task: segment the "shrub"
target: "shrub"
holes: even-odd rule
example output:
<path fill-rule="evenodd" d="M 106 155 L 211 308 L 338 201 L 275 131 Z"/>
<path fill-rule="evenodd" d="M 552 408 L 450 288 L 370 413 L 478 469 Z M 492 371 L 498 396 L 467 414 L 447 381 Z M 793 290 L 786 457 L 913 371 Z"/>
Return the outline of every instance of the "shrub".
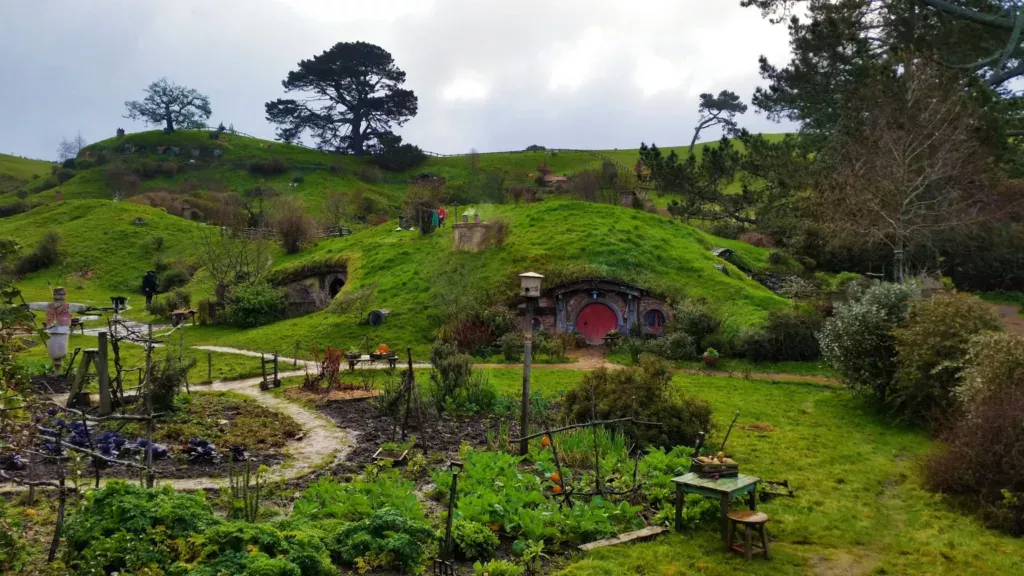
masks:
<path fill-rule="evenodd" d="M 274 199 L 270 208 L 270 224 L 278 236 L 281 245 L 285 252 L 292 254 L 299 252 L 306 246 L 315 243 L 317 238 L 317 226 L 315 220 L 306 214 L 301 200 L 290 196 L 281 196 Z"/>
<path fill-rule="evenodd" d="M 994 332 L 984 332 L 973 337 L 968 346 L 968 350 L 964 363 L 966 367 L 961 374 L 961 381 L 956 392 L 961 407 L 967 408 L 987 396 L 1015 390 L 1024 390 L 1024 336 L 1014 334 Z"/>
<path fill-rule="evenodd" d="M 180 362 L 176 354 L 169 349 L 163 361 L 157 361 L 152 364 L 151 373 L 154 406 L 157 410 L 166 411 L 173 408 L 175 396 L 179 393 L 185 382 L 189 370 L 196 364 L 195 357 L 189 357 Z"/>
<path fill-rule="evenodd" d="M 172 563 L 174 555 L 170 540 L 190 538 L 221 523 L 201 492 L 194 494 L 176 493 L 168 486 L 147 489 L 117 480 L 111 480 L 101 489 L 87 492 L 82 506 L 68 519 L 64 533 L 66 541 L 65 562 L 73 572 L 83 574 L 139 573 L 153 566 L 166 567 Z"/>
<path fill-rule="evenodd" d="M 271 323 L 283 317 L 285 310 L 284 290 L 269 285 L 263 282 L 238 285 L 234 289 L 231 301 L 227 308 L 227 315 L 231 323 L 241 326 L 254 327 Z"/>
<path fill-rule="evenodd" d="M 493 219 L 489 222 L 490 226 L 487 242 L 488 247 L 494 248 L 503 246 L 507 239 L 511 229 L 510 221 L 504 217 L 498 217 Z"/>
<path fill-rule="evenodd" d="M 721 321 L 703 301 L 685 300 L 673 306 L 673 319 L 667 330 L 672 331 L 680 331 L 690 336 L 696 349 L 703 349 L 710 345 L 707 341 L 708 337 L 718 331 L 721 325 Z"/>
<path fill-rule="evenodd" d="M 26 212 L 29 210 L 29 205 L 25 202 L 19 196 L 19 200 L 0 205 L 0 218 L 5 218 Z M 19 194 L 24 190 L 19 190 L 18 193 Z"/>
<path fill-rule="evenodd" d="M 712 411 L 707 402 L 675 393 L 671 385 L 671 372 L 666 362 L 650 355 L 641 355 L 639 368 L 610 371 L 602 369 L 587 373 L 576 387 L 569 390 L 565 397 L 564 412 L 567 420 L 580 422 L 631 417 L 664 424 L 664 428 L 637 427 L 637 435 L 642 443 L 669 447 L 682 444 L 693 445 L 699 432 L 712 433 Z"/>
<path fill-rule="evenodd" d="M 167 292 L 179 288 L 187 284 L 192 279 L 186 270 L 179 268 L 170 268 L 161 275 L 159 281 L 159 292 Z"/>
<path fill-rule="evenodd" d="M 74 170 L 76 166 L 76 158 L 68 158 L 62 162 L 61 165 L 62 168 L 70 170 Z"/>
<path fill-rule="evenodd" d="M 467 385 L 472 374 L 472 358 L 464 354 L 459 354 L 454 344 L 439 341 L 434 344 L 431 354 L 431 363 L 433 367 L 430 376 L 428 387 L 430 398 L 438 414 L 443 414 L 452 404 L 456 397 Z"/>
<path fill-rule="evenodd" d="M 646 352 L 672 361 L 684 361 L 693 359 L 696 355 L 696 348 L 693 340 L 689 335 L 684 332 L 670 332 L 661 337 L 653 339 L 647 341 Z"/>
<path fill-rule="evenodd" d="M 850 302 L 836 305 L 833 316 L 825 321 L 819 340 L 823 356 L 842 376 L 844 383 L 856 392 L 884 402 L 887 398 L 897 369 L 896 358 L 896 343 L 892 330 L 904 324 L 909 307 L 915 292 L 911 286 L 880 282 L 861 294 L 853 287 Z"/>
<path fill-rule="evenodd" d="M 505 360 L 510 363 L 516 363 L 522 360 L 524 345 L 524 337 L 521 331 L 513 331 L 507 333 L 498 339 L 497 344 Z"/>
<path fill-rule="evenodd" d="M 255 160 L 251 162 L 248 167 L 249 172 L 253 174 L 267 176 L 280 175 L 287 171 L 287 164 L 280 158 L 274 157 L 261 160 Z"/>
<path fill-rule="evenodd" d="M 106 183 L 111 192 L 121 192 L 130 195 L 137 193 L 142 185 L 139 177 L 135 173 L 119 163 L 114 163 L 108 165 L 105 169 L 105 177 Z"/>
<path fill-rule="evenodd" d="M 932 490 L 971 497 L 967 504 L 973 509 L 981 511 L 981 515 L 993 525 L 1018 536 L 1024 534 L 1024 425 L 1024 390 L 1018 389 L 1011 391 L 998 391 L 982 398 L 970 408 L 968 414 L 944 436 L 947 441 L 947 448 L 931 456 L 926 463 L 926 482 Z"/>
<path fill-rule="evenodd" d="M 530 145 L 525 148 L 526 153 L 527 152 L 532 152 L 545 151 L 547 147 L 540 145 L 533 144 L 535 145 Z"/>
<path fill-rule="evenodd" d="M 43 180 L 32 185 L 29 189 L 29 193 L 35 194 L 43 192 L 57 187 L 60 184 L 55 176 L 50 176 Z"/>
<path fill-rule="evenodd" d="M 769 315 L 762 329 L 745 332 L 740 338 L 740 350 L 743 356 L 756 362 L 771 361 L 810 361 L 818 359 L 821 354 L 817 333 L 822 327 L 822 318 L 816 314 L 796 311 L 773 311 Z"/>
<path fill-rule="evenodd" d="M 959 384 L 963 361 L 967 354 L 971 338 L 981 332 L 1001 330 L 1000 320 L 984 302 L 970 295 L 950 292 L 937 294 L 934 298 L 915 302 L 911 308 L 905 327 L 895 329 L 898 370 L 895 377 L 893 393 L 888 398 L 896 414 L 904 420 L 917 424 L 928 424 L 952 414 L 957 404 L 955 390 Z"/>
<path fill-rule="evenodd" d="M 362 165 L 356 168 L 355 173 L 356 178 L 363 182 L 370 184 L 379 184 L 383 179 L 383 175 L 377 166 L 369 165 Z"/>
<path fill-rule="evenodd" d="M 401 144 L 399 138 L 397 143 L 385 145 L 381 151 L 372 157 L 377 166 L 383 169 L 396 172 L 401 172 L 413 169 L 426 161 L 427 157 L 425 153 L 417 146 L 410 144 Z"/>
<path fill-rule="evenodd" d="M 339 565 L 356 566 L 362 572 L 368 570 L 399 570 L 416 573 L 420 570 L 427 554 L 433 547 L 436 536 L 429 524 L 421 520 L 410 519 L 394 509 L 385 507 L 374 512 L 371 517 L 344 527 L 329 539 L 328 546 L 332 560 Z"/>
<path fill-rule="evenodd" d="M 743 233 L 744 225 L 742 224 L 727 220 L 717 220 L 710 226 L 709 231 L 712 235 L 729 239 L 738 239 Z"/>
<path fill-rule="evenodd" d="M 27 274 L 48 268 L 59 261 L 61 240 L 60 234 L 55 230 L 48 230 L 37 244 L 33 251 L 20 257 L 15 264 L 15 272 L 20 275 Z"/>
<path fill-rule="evenodd" d="M 774 248 L 774 241 L 770 235 L 757 232 L 746 232 L 738 235 L 738 239 L 743 242 L 759 248 Z"/>
<path fill-rule="evenodd" d="M 465 559 L 481 559 L 490 558 L 499 545 L 499 540 L 492 530 L 481 523 L 463 519 L 455 519 L 452 528 L 452 538 L 456 546 L 456 551 Z"/>
<path fill-rule="evenodd" d="M 28 196 L 29 195 L 29 191 L 24 188 L 20 188 L 22 189 L 17 190 L 15 194 L 16 197 L 21 200 L 25 200 Z"/>
<path fill-rule="evenodd" d="M 574 199 L 590 202 L 597 202 L 599 198 L 598 193 L 600 189 L 600 176 L 597 172 L 591 171 L 583 171 L 571 177 L 570 184 L 571 192 Z"/>
<path fill-rule="evenodd" d="M 472 373 L 464 388 L 456 398 L 456 403 L 460 409 L 473 413 L 486 412 L 492 411 L 498 400 L 498 392 L 496 387 L 491 381 L 489 375 L 485 372 L 479 371 Z"/>
<path fill-rule="evenodd" d="M 55 175 L 59 184 L 62 184 L 74 178 L 75 174 L 73 170 L 66 168 L 62 168 L 56 171 Z"/>

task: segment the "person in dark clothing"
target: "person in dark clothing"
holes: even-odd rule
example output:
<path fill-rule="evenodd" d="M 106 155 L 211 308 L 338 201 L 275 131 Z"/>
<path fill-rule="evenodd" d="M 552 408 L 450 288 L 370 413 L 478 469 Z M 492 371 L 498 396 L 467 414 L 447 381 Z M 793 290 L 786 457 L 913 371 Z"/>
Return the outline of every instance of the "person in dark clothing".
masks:
<path fill-rule="evenodd" d="M 157 275 L 155 269 L 147 271 L 142 280 L 142 291 L 145 296 L 146 302 L 146 309 L 149 310 L 152 302 L 153 295 L 156 294 L 158 286 Z"/>

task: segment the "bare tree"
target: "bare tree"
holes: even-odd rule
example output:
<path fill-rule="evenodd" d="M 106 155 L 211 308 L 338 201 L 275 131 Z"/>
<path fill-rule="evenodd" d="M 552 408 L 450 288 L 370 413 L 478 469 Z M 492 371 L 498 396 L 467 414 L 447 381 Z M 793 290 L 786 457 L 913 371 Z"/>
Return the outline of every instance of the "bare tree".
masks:
<path fill-rule="evenodd" d="M 195 254 L 197 263 L 207 271 L 206 275 L 213 284 L 218 299 L 223 300 L 229 288 L 238 284 L 257 282 L 262 279 L 272 264 L 273 247 L 268 241 L 261 239 L 248 240 L 236 233 L 224 228 L 205 227 L 199 232 Z"/>
<path fill-rule="evenodd" d="M 349 204 L 347 196 L 343 192 L 337 191 L 330 191 L 325 196 L 322 207 L 322 219 L 325 226 L 329 228 L 341 228 L 344 221 L 348 216 L 349 212 Z"/>
<path fill-rule="evenodd" d="M 858 100 L 861 104 L 848 120 L 850 127 L 831 149 L 822 152 L 823 170 L 815 203 L 818 215 L 835 236 L 857 241 L 882 243 L 893 251 L 895 277 L 902 282 L 905 273 L 904 250 L 926 243 L 934 233 L 970 223 L 987 216 L 994 210 L 986 155 L 980 143 L 981 118 L 960 86 L 936 69 L 919 61 L 907 60 L 891 77 L 879 78 L 861 89 Z"/>
<path fill-rule="evenodd" d="M 63 162 L 71 158 L 76 158 L 81 150 L 88 144 L 79 131 L 73 139 L 62 138 L 58 146 L 58 162 Z"/>

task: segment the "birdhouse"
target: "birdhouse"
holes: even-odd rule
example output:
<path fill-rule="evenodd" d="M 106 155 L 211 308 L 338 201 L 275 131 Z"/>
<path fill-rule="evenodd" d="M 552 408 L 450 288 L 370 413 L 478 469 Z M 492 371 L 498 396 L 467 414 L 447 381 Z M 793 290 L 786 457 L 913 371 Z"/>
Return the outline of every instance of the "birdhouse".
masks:
<path fill-rule="evenodd" d="M 534 272 L 528 272 L 519 275 L 521 283 L 521 295 L 525 297 L 538 298 L 541 293 L 541 281 L 545 277 Z"/>

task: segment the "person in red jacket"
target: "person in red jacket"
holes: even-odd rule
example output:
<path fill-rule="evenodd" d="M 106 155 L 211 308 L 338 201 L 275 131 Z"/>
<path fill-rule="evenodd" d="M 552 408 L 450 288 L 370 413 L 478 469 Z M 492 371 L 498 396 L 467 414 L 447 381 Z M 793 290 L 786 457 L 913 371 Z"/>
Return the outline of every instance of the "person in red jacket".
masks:
<path fill-rule="evenodd" d="M 438 211 L 439 225 L 440 227 L 444 227 L 446 216 L 446 212 L 444 208 L 440 207 Z"/>

